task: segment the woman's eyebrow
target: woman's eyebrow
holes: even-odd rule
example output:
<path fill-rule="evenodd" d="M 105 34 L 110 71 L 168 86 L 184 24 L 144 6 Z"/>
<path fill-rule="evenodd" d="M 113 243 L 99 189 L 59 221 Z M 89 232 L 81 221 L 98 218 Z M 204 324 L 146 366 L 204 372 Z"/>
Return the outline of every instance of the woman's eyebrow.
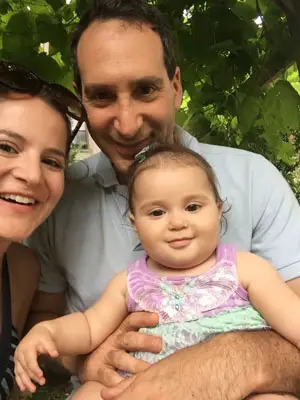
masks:
<path fill-rule="evenodd" d="M 0 127 L 0 135 L 2 135 L 2 134 L 9 137 L 23 142 L 24 143 L 26 142 L 25 138 L 21 135 L 13 131 L 5 129 L 1 129 Z M 56 148 L 47 148 L 46 151 L 51 152 L 51 153 L 64 158 L 66 157 L 65 152 L 60 150 Z"/>
<path fill-rule="evenodd" d="M 15 139 L 19 140 L 23 142 L 25 142 L 25 140 L 23 136 L 13 131 L 5 129 L 1 129 L 0 127 L 0 134 L 2 134 Z"/>
<path fill-rule="evenodd" d="M 46 151 L 53 154 L 63 158 L 67 157 L 66 156 L 65 152 L 60 150 L 56 148 L 48 148 L 44 151 Z"/>

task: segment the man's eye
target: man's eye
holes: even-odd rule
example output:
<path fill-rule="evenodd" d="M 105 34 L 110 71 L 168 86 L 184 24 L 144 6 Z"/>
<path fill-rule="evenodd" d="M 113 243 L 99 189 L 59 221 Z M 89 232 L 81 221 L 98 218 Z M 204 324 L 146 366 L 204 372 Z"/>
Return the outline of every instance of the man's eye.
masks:
<path fill-rule="evenodd" d="M 156 87 L 149 85 L 138 86 L 140 87 L 136 88 L 136 92 L 135 90 L 137 96 L 146 97 L 151 97 L 156 91 Z"/>
<path fill-rule="evenodd" d="M 98 92 L 94 92 L 88 95 L 87 98 L 91 103 L 96 105 L 103 106 L 101 105 L 105 106 L 115 100 L 115 96 L 111 93 L 104 91 L 100 91 Z"/>
<path fill-rule="evenodd" d="M 17 151 L 14 147 L 9 144 L 5 143 L 0 143 L 0 150 L 3 152 L 14 154 L 18 153 L 17 152 Z"/>
<path fill-rule="evenodd" d="M 155 217 L 162 216 L 164 213 L 164 211 L 160 209 L 155 209 L 157 210 L 154 210 L 149 214 Z"/>
<path fill-rule="evenodd" d="M 194 212 L 200 209 L 201 208 L 200 204 L 192 203 L 193 204 L 189 204 L 186 208 L 186 211 L 193 212 Z"/>
<path fill-rule="evenodd" d="M 112 98 L 111 94 L 110 94 L 106 92 L 99 92 L 95 94 L 93 98 L 95 100 L 106 100 Z"/>

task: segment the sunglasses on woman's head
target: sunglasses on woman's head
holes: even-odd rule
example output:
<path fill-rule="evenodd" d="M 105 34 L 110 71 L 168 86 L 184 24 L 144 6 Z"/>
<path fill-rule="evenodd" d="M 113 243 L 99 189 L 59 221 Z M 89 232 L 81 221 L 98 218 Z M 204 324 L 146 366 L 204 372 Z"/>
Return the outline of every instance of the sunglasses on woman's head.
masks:
<path fill-rule="evenodd" d="M 79 99 L 70 91 L 61 85 L 53 83 L 48 83 L 39 78 L 37 75 L 24 67 L 16 64 L 4 61 L 0 61 L 0 84 L 6 88 L 16 92 L 33 95 L 39 94 L 42 90 L 46 90 L 47 94 L 52 98 L 67 115 L 78 121 L 78 122 L 72 132 L 72 135 L 69 141 L 72 141 L 80 128 L 85 119 L 85 111 L 83 106 Z"/>

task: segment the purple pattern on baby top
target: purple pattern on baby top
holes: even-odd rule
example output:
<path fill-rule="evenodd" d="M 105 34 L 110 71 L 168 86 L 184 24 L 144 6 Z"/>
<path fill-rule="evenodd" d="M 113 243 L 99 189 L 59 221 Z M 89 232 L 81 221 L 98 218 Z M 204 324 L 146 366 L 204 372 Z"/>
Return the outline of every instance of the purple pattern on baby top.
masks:
<path fill-rule="evenodd" d="M 184 276 L 168 277 L 160 276 L 148 268 L 145 256 L 139 259 L 128 267 L 127 283 L 128 287 L 128 306 L 129 312 L 139 311 L 143 310 L 159 313 L 160 323 L 180 322 L 196 320 L 203 316 L 211 316 L 231 310 L 236 307 L 249 306 L 249 301 L 247 292 L 238 282 L 236 267 L 236 251 L 233 245 L 220 244 L 217 249 L 216 264 L 203 274 L 195 276 Z"/>

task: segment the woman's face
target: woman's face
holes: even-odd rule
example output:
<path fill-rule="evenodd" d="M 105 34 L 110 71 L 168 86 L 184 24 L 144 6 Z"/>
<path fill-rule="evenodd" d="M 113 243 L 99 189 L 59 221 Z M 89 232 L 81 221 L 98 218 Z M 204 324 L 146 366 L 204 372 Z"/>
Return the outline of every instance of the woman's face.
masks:
<path fill-rule="evenodd" d="M 64 173 L 67 137 L 67 128 L 63 117 L 39 97 L 27 97 L 0 98 L 0 239 L 12 241 L 20 241 L 28 236 L 47 218 L 54 208 L 62 195 L 64 187 Z"/>

